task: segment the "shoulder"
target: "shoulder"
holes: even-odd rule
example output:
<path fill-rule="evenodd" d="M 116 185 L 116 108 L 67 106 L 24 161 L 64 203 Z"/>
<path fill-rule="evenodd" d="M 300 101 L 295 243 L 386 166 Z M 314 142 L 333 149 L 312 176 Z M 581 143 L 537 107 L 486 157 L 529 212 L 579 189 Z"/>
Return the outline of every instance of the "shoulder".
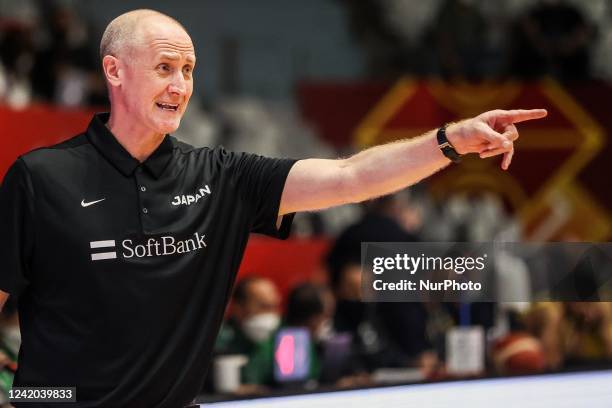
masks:
<path fill-rule="evenodd" d="M 65 141 L 54 145 L 38 148 L 30 151 L 24 154 L 19 157 L 30 170 L 35 169 L 44 170 L 47 166 L 59 164 L 63 158 L 67 158 L 71 156 L 78 155 L 78 152 L 91 146 L 85 134 L 81 133 Z"/>
<path fill-rule="evenodd" d="M 174 150 L 175 154 L 187 157 L 209 157 L 220 154 L 223 151 L 227 152 L 222 146 L 214 147 L 196 147 L 181 140 L 173 136 L 170 136 Z"/>
<path fill-rule="evenodd" d="M 172 137 L 172 140 L 174 148 L 174 154 L 180 159 L 190 162 L 194 161 L 209 166 L 224 169 L 232 167 L 251 157 L 255 157 L 256 155 L 245 153 L 238 153 L 228 150 L 224 146 L 206 147 L 195 147 Z"/>

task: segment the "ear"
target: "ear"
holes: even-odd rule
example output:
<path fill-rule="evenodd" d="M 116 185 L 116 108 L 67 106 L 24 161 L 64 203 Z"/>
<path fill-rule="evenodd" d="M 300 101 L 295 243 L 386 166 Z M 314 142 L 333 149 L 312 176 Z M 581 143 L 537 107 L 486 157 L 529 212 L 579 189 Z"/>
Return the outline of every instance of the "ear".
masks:
<path fill-rule="evenodd" d="M 113 86 L 118 86 L 121 84 L 120 73 L 121 69 L 120 68 L 120 61 L 115 57 L 111 55 L 106 55 L 102 61 L 102 65 L 105 77 L 109 83 Z"/>

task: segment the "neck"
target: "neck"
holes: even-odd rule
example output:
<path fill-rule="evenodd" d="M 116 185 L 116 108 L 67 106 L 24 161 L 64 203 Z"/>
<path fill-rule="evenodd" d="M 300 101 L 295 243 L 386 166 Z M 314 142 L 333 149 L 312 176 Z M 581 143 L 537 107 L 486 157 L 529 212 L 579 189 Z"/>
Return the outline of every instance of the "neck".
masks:
<path fill-rule="evenodd" d="M 153 132 L 149 129 L 138 125 L 128 118 L 122 118 L 121 114 L 112 111 L 106 126 L 118 141 L 131 156 L 140 162 L 144 162 L 157 148 L 162 142 L 165 135 Z"/>

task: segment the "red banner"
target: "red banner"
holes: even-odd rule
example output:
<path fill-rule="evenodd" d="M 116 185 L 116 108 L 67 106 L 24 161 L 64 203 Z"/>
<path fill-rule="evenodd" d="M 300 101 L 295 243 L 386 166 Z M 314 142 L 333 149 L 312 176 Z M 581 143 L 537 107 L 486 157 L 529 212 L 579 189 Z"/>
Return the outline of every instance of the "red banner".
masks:
<path fill-rule="evenodd" d="M 0 179 L 2 179 L 7 170 L 16 159 L 20 155 L 36 148 L 52 145 L 84 131 L 91 119 L 93 112 L 82 110 L 69 110 L 59 109 L 44 105 L 34 105 L 22 110 L 16 110 L 0 105 L 0 138 L 1 142 L 0 157 Z"/>

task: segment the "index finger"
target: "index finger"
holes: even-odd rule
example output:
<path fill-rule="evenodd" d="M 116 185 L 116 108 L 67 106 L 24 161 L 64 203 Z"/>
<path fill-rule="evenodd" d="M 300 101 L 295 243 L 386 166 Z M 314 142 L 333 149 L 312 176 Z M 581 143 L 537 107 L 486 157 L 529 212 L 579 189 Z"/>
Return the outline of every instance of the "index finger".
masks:
<path fill-rule="evenodd" d="M 538 109 L 524 110 L 518 109 L 516 110 L 511 110 L 503 111 L 499 112 L 497 116 L 502 119 L 507 120 L 513 123 L 517 123 L 530 120 L 539 119 L 547 116 L 547 109 Z"/>

